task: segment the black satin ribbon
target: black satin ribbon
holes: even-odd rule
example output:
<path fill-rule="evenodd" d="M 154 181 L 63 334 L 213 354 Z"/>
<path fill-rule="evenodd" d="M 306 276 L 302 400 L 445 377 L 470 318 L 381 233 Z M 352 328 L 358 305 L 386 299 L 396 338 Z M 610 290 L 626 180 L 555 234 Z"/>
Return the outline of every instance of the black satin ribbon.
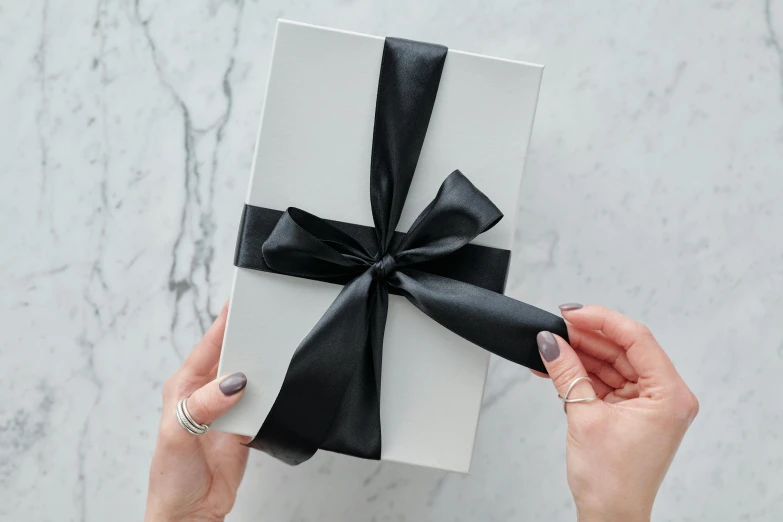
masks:
<path fill-rule="evenodd" d="M 510 251 L 503 249 L 469 244 L 447 255 L 417 264 L 416 268 L 421 271 L 459 281 L 500 293 L 504 291 L 510 258 Z M 234 263 L 238 267 L 276 273 L 277 271 L 267 265 L 263 255 L 263 245 L 271 234 L 284 212 L 277 210 L 246 204 L 241 218 Z M 355 239 L 368 251 L 377 251 L 377 240 L 375 228 L 356 224 L 329 220 L 324 220 Z M 299 277 L 342 285 L 348 284 L 356 276 L 352 274 L 342 274 L 335 276 L 326 276 L 316 272 L 309 275 L 299 274 Z M 399 244 L 407 234 L 395 232 L 394 242 Z M 404 295 L 395 287 L 390 287 L 389 292 L 393 294 Z"/>
<path fill-rule="evenodd" d="M 460 336 L 501 357 L 536 370 L 545 371 L 537 350 L 535 335 L 544 329 L 568 338 L 562 318 L 478 285 L 423 270 L 437 260 L 457 254 L 474 238 L 492 227 L 503 217 L 499 209 L 458 170 L 448 176 L 432 202 L 421 213 L 406 234 L 395 234 L 424 140 L 447 52 L 443 46 L 392 38 L 385 39 L 377 95 L 370 175 L 370 196 L 376 240 L 373 247 L 356 238 L 363 234 L 292 207 L 281 215 L 263 243 L 246 231 L 248 210 L 246 206 L 236 258 L 287 275 L 346 284 L 330 307 L 295 351 L 276 400 L 256 437 L 248 444 L 290 464 L 300 464 L 320 449 L 376 460 L 381 456 L 380 391 L 383 341 L 390 289 L 406 298 L 428 316 Z M 258 261 L 259 243 L 263 262 Z"/>

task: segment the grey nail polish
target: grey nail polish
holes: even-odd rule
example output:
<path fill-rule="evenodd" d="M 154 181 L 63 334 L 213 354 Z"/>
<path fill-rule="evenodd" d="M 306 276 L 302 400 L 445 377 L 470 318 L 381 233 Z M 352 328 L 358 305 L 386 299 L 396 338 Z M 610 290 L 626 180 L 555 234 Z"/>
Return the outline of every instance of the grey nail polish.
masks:
<path fill-rule="evenodd" d="M 566 303 L 559 306 L 559 307 L 561 311 L 570 311 L 579 309 L 583 307 L 583 305 L 578 303 Z"/>
<path fill-rule="evenodd" d="M 536 338 L 539 350 L 542 356 L 547 362 L 551 362 L 558 358 L 560 354 L 560 350 L 555 336 L 551 332 L 543 331 L 538 333 Z"/>
<path fill-rule="evenodd" d="M 222 380 L 219 384 L 219 388 L 223 394 L 229 396 L 237 393 L 244 389 L 247 383 L 247 378 L 244 373 L 239 372 L 232 374 Z"/>

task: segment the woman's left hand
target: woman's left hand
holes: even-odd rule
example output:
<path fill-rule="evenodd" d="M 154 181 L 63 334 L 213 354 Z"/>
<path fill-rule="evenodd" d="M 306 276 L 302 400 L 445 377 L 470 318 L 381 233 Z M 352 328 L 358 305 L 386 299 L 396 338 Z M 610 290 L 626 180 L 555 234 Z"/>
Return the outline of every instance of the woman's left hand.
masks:
<path fill-rule="evenodd" d="M 168 379 L 163 388 L 163 406 L 157 442 L 151 465 L 145 522 L 208 521 L 222 521 L 234 504 L 237 490 L 245 470 L 249 450 L 244 444 L 251 438 L 219 432 L 210 431 L 200 436 L 193 436 L 179 424 L 175 413 L 178 401 L 184 397 L 190 397 L 187 402 L 188 411 L 197 423 L 208 424 L 226 412 L 241 399 L 247 380 L 244 374 L 237 373 L 215 380 L 228 309 L 227 304 L 216 320 L 180 368 Z"/>

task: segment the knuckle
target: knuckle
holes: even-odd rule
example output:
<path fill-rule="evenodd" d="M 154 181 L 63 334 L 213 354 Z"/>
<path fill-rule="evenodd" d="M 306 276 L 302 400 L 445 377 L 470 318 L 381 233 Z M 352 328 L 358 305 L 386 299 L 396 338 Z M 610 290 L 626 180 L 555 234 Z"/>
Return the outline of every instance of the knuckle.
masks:
<path fill-rule="evenodd" d="M 575 378 L 582 377 L 582 373 L 578 367 L 571 365 L 566 366 L 562 365 L 558 365 L 554 370 L 553 380 L 558 390 L 565 390 Z"/>
<path fill-rule="evenodd" d="M 699 412 L 700 406 L 698 399 L 692 392 L 689 392 L 689 398 L 687 406 L 689 415 L 691 422 L 697 416 Z"/>
<path fill-rule="evenodd" d="M 162 394 L 164 398 L 169 397 L 173 394 L 176 388 L 177 384 L 177 375 L 173 373 L 164 383 L 162 389 Z"/>
<path fill-rule="evenodd" d="M 161 429 L 159 433 L 156 445 L 162 450 L 167 453 L 173 452 L 177 449 L 180 444 L 176 437 L 171 433 L 170 429 Z M 181 429 L 179 426 L 176 427 Z"/>
<path fill-rule="evenodd" d="M 625 381 L 613 368 L 608 365 L 604 363 L 598 368 L 598 372 L 596 374 L 598 378 L 611 386 L 616 388 L 623 386 Z"/>
<path fill-rule="evenodd" d="M 636 331 L 636 335 L 640 338 L 652 338 L 653 336 L 651 331 L 645 324 L 641 323 L 636 323 L 635 329 Z"/>
<path fill-rule="evenodd" d="M 604 418 L 598 415 L 591 415 L 586 411 L 581 415 L 579 417 L 578 422 L 574 423 L 573 427 L 579 439 L 589 439 L 602 437 L 606 429 L 606 422 L 604 422 Z"/>
<path fill-rule="evenodd" d="M 589 354 L 584 353 L 580 353 L 577 357 L 586 371 L 591 372 L 598 371 L 601 366 L 607 364 L 600 359 Z"/>
<path fill-rule="evenodd" d="M 602 305 L 590 305 L 592 311 L 598 315 L 605 317 L 610 317 L 614 314 L 620 314 Z"/>
<path fill-rule="evenodd" d="M 683 387 L 675 396 L 675 403 L 673 409 L 674 415 L 673 415 L 678 424 L 690 425 L 697 415 L 699 411 L 699 402 L 695 395 L 686 387 Z"/>
<path fill-rule="evenodd" d="M 610 381 L 614 380 L 615 374 L 614 369 L 607 363 L 602 361 L 596 365 L 594 372 L 601 380 L 607 381 L 608 378 Z"/>
<path fill-rule="evenodd" d="M 181 445 L 183 429 L 178 422 L 173 407 L 164 412 L 164 417 L 161 421 L 158 431 L 156 443 L 156 447 L 167 453 L 176 452 Z"/>
<path fill-rule="evenodd" d="M 205 397 L 203 394 L 199 394 L 192 397 L 188 402 L 188 408 L 191 414 L 198 423 L 207 423 L 216 417 L 217 409 L 214 401 L 208 396 Z"/>

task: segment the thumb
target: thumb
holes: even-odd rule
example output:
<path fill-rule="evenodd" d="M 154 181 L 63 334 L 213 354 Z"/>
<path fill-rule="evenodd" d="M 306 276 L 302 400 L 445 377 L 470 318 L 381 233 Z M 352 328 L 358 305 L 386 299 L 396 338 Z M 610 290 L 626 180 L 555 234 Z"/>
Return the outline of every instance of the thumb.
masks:
<path fill-rule="evenodd" d="M 564 339 L 547 331 L 543 331 L 538 334 L 536 339 L 542 360 L 560 397 L 565 397 L 567 390 L 575 379 L 588 375 L 581 361 L 573 349 Z M 592 397 L 596 395 L 590 381 L 583 379 L 573 387 L 568 398 L 572 399 Z M 597 400 L 584 403 L 567 405 L 566 410 L 570 418 L 577 418 L 587 412 L 601 402 Z"/>
<path fill-rule="evenodd" d="M 238 402 L 247 383 L 246 375 L 238 372 L 212 381 L 193 392 L 187 401 L 187 408 L 192 418 L 200 424 L 209 424 L 225 413 Z"/>

